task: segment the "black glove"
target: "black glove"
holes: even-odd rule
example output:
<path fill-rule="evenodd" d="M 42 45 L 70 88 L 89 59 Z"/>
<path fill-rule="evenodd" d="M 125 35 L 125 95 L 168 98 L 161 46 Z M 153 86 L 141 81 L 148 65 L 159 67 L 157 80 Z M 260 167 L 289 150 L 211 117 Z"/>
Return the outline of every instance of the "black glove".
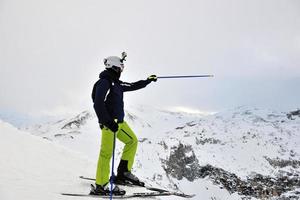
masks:
<path fill-rule="evenodd" d="M 156 82 L 157 80 L 157 76 L 156 75 L 152 75 L 148 77 L 147 80 L 151 82 L 153 81 Z"/>
<path fill-rule="evenodd" d="M 117 123 L 114 121 L 107 123 L 106 127 L 107 126 L 112 132 L 117 132 L 119 127 L 118 128 L 118 123 Z"/>

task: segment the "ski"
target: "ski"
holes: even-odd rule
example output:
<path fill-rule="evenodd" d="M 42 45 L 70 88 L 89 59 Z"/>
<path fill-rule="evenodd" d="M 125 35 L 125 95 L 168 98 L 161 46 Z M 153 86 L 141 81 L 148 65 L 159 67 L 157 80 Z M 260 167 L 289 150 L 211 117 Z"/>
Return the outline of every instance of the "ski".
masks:
<path fill-rule="evenodd" d="M 159 188 L 150 187 L 146 186 L 137 185 L 129 184 L 130 183 L 126 184 L 126 186 L 133 187 L 144 187 L 144 188 L 152 191 L 163 192 L 168 192 L 170 191 Z M 82 176 L 78 177 L 85 180 L 95 181 L 95 179 L 93 178 L 86 177 Z M 121 184 L 116 184 L 119 185 Z"/>
<path fill-rule="evenodd" d="M 159 193 L 150 193 L 153 194 L 162 194 L 160 195 L 155 195 L 158 196 L 168 196 L 173 195 L 182 197 L 187 198 L 191 198 L 195 196 L 194 194 L 187 194 L 178 192 L 174 192 L 167 190 L 159 188 L 151 187 L 147 186 L 135 185 L 131 184 L 127 185 L 126 183 L 126 186 L 133 187 L 142 187 L 148 190 L 157 192 Z M 95 181 L 95 179 L 93 178 L 81 176 L 78 177 L 85 180 Z M 164 194 L 166 195 L 163 195 Z"/>
<path fill-rule="evenodd" d="M 126 194 L 121 196 L 115 195 L 114 194 L 113 199 L 124 199 L 129 198 L 142 197 L 147 198 L 147 197 L 164 196 L 170 196 L 174 194 L 171 192 L 166 192 L 162 193 L 158 192 L 141 192 L 139 193 L 134 193 L 126 195 Z M 79 193 L 61 193 L 61 195 L 68 196 L 79 197 L 83 197 L 100 198 L 110 198 L 110 196 L 108 195 L 94 195 Z"/>

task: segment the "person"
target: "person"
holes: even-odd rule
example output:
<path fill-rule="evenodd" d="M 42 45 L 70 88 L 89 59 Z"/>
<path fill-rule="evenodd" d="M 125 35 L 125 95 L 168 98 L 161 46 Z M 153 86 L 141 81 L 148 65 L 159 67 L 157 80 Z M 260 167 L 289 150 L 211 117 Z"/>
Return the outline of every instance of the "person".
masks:
<path fill-rule="evenodd" d="M 110 192 L 109 182 L 110 166 L 110 161 L 112 156 L 114 137 L 114 132 L 118 140 L 125 144 L 117 171 L 117 175 L 114 179 L 114 183 L 123 184 L 144 185 L 144 183 L 137 178 L 131 171 L 133 165 L 138 143 L 138 140 L 135 134 L 124 119 L 124 110 L 123 93 L 125 92 L 132 91 L 144 88 L 150 83 L 157 80 L 157 75 L 151 75 L 147 79 L 131 83 L 127 83 L 120 80 L 120 76 L 124 69 L 124 63 L 126 54 L 122 53 L 122 58 L 115 56 L 111 56 L 104 59 L 105 70 L 100 73 L 98 81 L 94 85 L 92 93 L 92 97 L 96 114 L 102 131 L 102 137 L 96 175 L 96 181 L 94 189 L 91 190 L 91 194 L 98 195 L 108 195 Z M 126 192 L 114 184 L 114 188 L 112 190 L 113 195 L 124 195 Z"/>

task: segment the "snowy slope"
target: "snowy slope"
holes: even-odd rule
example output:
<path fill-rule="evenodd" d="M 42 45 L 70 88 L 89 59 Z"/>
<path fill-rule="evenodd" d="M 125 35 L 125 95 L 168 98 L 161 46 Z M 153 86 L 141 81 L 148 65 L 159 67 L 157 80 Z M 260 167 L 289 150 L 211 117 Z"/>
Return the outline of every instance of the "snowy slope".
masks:
<path fill-rule="evenodd" d="M 78 179 L 78 174 L 87 174 L 90 172 L 95 170 L 95 165 L 82 158 L 81 155 L 64 148 L 46 140 L 31 135 L 23 131 L 18 130 L 11 125 L 7 123 L 0 121 L 0 130 L 1 134 L 0 147 L 0 173 L 0 200 L 11 200 L 20 199 L 29 200 L 41 199 L 45 200 L 58 199 L 83 199 L 80 197 L 67 197 L 59 195 L 62 192 L 69 192 L 88 193 L 90 182 Z M 145 190 L 141 189 L 132 191 L 132 188 L 126 188 L 128 192 L 142 192 Z M 175 197 L 162 197 L 156 199 L 178 199 Z M 219 189 L 215 186 L 211 185 L 211 189 L 218 191 Z M 208 186 L 210 182 L 201 184 Z"/>
<path fill-rule="evenodd" d="M 299 197 L 300 182 L 299 178 L 300 156 L 299 142 L 300 124 L 300 117 L 296 114 L 289 117 L 290 112 L 286 113 L 246 107 L 241 107 L 207 116 L 195 114 L 168 112 L 145 106 L 129 107 L 126 119 L 138 135 L 140 143 L 134 168 L 134 172 L 149 184 L 196 194 L 195 199 L 239 199 L 245 196 L 258 198 L 275 197 L 287 195 Z M 96 118 L 92 111 L 85 111 L 77 116 L 44 125 L 28 128 L 31 133 L 61 144 L 86 156 L 93 162 L 97 161 L 100 141 L 100 134 Z M 122 144 L 117 142 L 117 153 L 119 159 Z M 94 171 L 87 171 L 85 175 L 94 177 Z"/>
<path fill-rule="evenodd" d="M 90 182 L 77 178 L 81 174 L 86 174 L 91 171 L 95 171 L 95 164 L 90 162 L 77 153 L 71 151 L 63 147 L 25 132 L 18 130 L 11 125 L 7 123 L 0 121 L 0 131 L 1 135 L 0 146 L 0 200 L 13 200 L 17 199 L 30 200 L 40 200 L 67 199 L 78 200 L 83 198 L 81 197 L 68 197 L 60 195 L 60 193 L 89 193 Z M 129 195 L 131 192 L 145 192 L 143 188 L 133 190 L 132 188 L 125 188 Z M 132 198 L 136 200 L 141 198 Z"/>
<path fill-rule="evenodd" d="M 80 157 L 79 155 L 64 148 L 32 135 L 18 130 L 9 124 L 0 121 L 0 131 L 1 135 L 0 146 L 0 200 L 31 199 L 64 199 L 58 194 L 61 192 L 71 187 L 78 190 L 82 189 L 79 184 L 74 184 L 75 180 L 79 173 L 83 173 L 88 170 L 89 171 L 90 163 L 85 159 Z"/>

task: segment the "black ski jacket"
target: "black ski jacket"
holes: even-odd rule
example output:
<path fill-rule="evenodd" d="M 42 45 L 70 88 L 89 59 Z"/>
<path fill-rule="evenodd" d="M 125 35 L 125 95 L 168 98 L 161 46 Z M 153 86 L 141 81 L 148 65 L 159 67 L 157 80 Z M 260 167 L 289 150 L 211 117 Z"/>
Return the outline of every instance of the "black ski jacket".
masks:
<path fill-rule="evenodd" d="M 92 97 L 94 105 L 94 109 L 98 118 L 99 123 L 108 127 L 116 118 L 119 122 L 123 122 L 125 114 L 124 111 L 123 92 L 132 91 L 140 89 L 145 87 L 152 81 L 148 80 L 141 80 L 133 83 L 129 83 L 123 82 L 119 80 L 119 76 L 112 70 L 105 70 L 99 74 L 99 79 L 94 85 L 92 93 Z"/>

